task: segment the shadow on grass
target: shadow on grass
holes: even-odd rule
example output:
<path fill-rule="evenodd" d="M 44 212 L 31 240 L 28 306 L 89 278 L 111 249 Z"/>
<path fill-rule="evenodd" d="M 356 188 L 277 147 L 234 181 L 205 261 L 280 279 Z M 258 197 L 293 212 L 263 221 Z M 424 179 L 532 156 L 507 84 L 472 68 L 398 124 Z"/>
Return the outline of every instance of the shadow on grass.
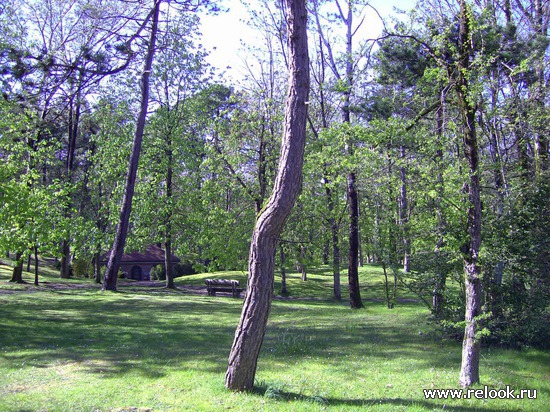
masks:
<path fill-rule="evenodd" d="M 139 373 L 152 377 L 163 377 L 173 368 L 220 372 L 224 371 L 229 350 L 240 310 L 239 301 L 221 304 L 212 299 L 198 297 L 192 300 L 184 300 L 175 295 L 152 298 L 145 294 L 85 292 L 56 291 L 43 294 L 39 292 L 11 297 L 0 304 L 0 317 L 4 320 L 0 326 L 0 356 L 7 368 L 13 369 L 38 367 L 43 368 L 56 364 L 74 364 L 90 373 L 111 374 Z"/>
<path fill-rule="evenodd" d="M 414 362 L 415 369 L 450 368 L 457 369 L 460 365 L 460 343 L 441 339 L 431 332 L 431 325 L 426 324 L 426 316 L 420 311 L 413 312 L 409 310 L 414 304 L 402 305 L 399 309 L 389 310 L 382 308 L 354 311 L 350 317 L 350 309 L 343 305 L 314 302 L 293 305 L 283 302 L 275 308 L 264 340 L 262 356 L 279 359 L 290 356 L 294 358 L 318 358 L 327 361 L 333 368 L 345 370 L 349 368 L 349 362 L 361 358 L 377 359 L 381 362 L 404 360 Z"/>
<path fill-rule="evenodd" d="M 177 370 L 187 370 L 222 375 L 226 369 L 229 351 L 242 306 L 242 300 L 224 297 L 192 296 L 176 290 L 161 294 L 144 291 L 123 290 L 115 294 L 91 290 L 58 290 L 0 296 L 0 360 L 4 372 L 26 368 L 47 368 L 53 365 L 74 365 L 84 372 L 107 377 L 134 374 L 155 378 L 166 376 Z M 275 301 L 260 358 L 261 370 L 280 371 L 282 358 L 289 363 L 301 363 L 292 370 L 298 374 L 302 361 L 329 364 L 326 372 L 348 377 L 352 363 L 361 358 L 362 364 L 371 365 L 379 361 L 405 375 L 415 369 L 437 368 L 458 370 L 460 363 L 460 343 L 440 341 L 428 333 L 424 314 L 412 302 L 390 311 L 381 307 L 368 306 L 365 310 L 352 311 L 344 304 L 316 301 Z M 381 405 L 438 407 L 437 401 L 403 398 L 358 399 L 310 397 L 260 385 L 257 394 L 286 401 L 304 401 L 322 405 L 360 406 Z M 447 406 L 447 410 L 486 411 L 490 409 Z M 521 370 L 519 365 L 506 365 L 506 370 Z M 353 373 L 368 375 L 370 370 L 358 370 Z M 498 362 L 508 364 L 509 358 Z"/>
<path fill-rule="evenodd" d="M 445 410 L 454 411 L 494 412 L 501 409 L 481 408 L 477 406 L 473 407 L 469 407 L 462 405 L 453 406 L 446 404 L 438 404 L 436 401 L 432 402 L 425 400 L 398 398 L 360 399 L 352 399 L 316 396 L 310 396 L 273 388 L 265 385 L 257 385 L 252 392 L 257 395 L 285 403 L 292 402 L 305 402 L 319 405 L 320 407 L 335 406 L 340 406 L 359 407 L 366 408 L 387 405 L 391 405 L 397 407 L 422 407 L 428 410 L 434 410 L 434 408 L 441 408 Z"/>
<path fill-rule="evenodd" d="M 126 290 L 115 294 L 96 291 L 75 291 L 58 290 L 41 293 L 25 294 L 11 297 L 0 305 L 0 315 L 5 321 L 0 324 L 0 356 L 10 368 L 31 367 L 47 367 L 53 363 L 74 363 L 91 373 L 110 374 L 140 373 L 152 377 L 164 377 L 172 368 L 200 370 L 206 372 L 223 373 L 227 365 L 228 356 L 242 304 L 241 300 L 229 298 L 201 296 L 186 297 L 181 291 L 170 291 L 162 295 Z M 346 305 L 314 301 L 302 302 L 280 302 L 275 308 L 264 342 L 260 361 L 265 369 L 271 367 L 269 359 L 318 357 L 330 361 L 333 367 L 347 369 L 349 360 L 346 356 L 366 356 L 384 359 L 403 358 L 415 360 L 415 366 L 428 368 L 453 365 L 461 360 L 449 358 L 448 351 L 439 351 L 427 336 L 419 336 L 414 326 L 407 326 L 399 316 L 406 316 L 405 312 L 393 311 L 399 321 L 387 323 L 386 313 L 369 314 L 369 310 L 358 311 L 348 322 L 339 322 L 334 319 L 349 317 L 349 310 Z"/>

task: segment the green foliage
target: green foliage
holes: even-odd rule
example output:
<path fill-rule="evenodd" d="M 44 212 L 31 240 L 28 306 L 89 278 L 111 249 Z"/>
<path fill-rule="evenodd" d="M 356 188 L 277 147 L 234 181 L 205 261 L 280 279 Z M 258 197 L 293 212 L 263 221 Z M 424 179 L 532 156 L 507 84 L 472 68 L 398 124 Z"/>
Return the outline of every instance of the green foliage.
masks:
<path fill-rule="evenodd" d="M 166 273 L 165 266 L 161 264 L 160 264 L 153 267 L 150 272 L 150 279 L 153 280 L 166 280 Z"/>
<path fill-rule="evenodd" d="M 388 85 L 396 83 L 396 80 L 406 88 L 415 86 L 429 66 L 433 64 L 432 58 L 428 54 L 423 46 L 413 39 L 405 37 L 396 37 L 390 36 L 381 42 L 380 48 L 377 52 L 377 57 L 376 68 L 378 75 L 378 80 L 381 84 Z"/>
<path fill-rule="evenodd" d="M 89 278 L 93 277 L 93 271 L 94 271 L 91 259 L 87 257 L 80 257 L 72 260 L 72 272 L 74 276 L 84 278 Z"/>
<path fill-rule="evenodd" d="M 546 176 L 541 176 L 519 192 L 507 213 L 488 230 L 486 259 L 489 267 L 496 271 L 497 262 L 502 262 L 502 279 L 500 283 L 489 277 L 487 283 L 490 296 L 489 306 L 493 316 L 489 324 L 492 333 L 491 342 L 511 346 L 533 345 L 547 348 L 550 337 L 550 330 L 548 326 L 550 318 L 550 288 L 548 280 L 550 275 L 549 235 L 550 231 L 550 208 L 547 200 L 550 195 L 550 185 Z"/>
<path fill-rule="evenodd" d="M 499 299 L 498 306 L 492 314 L 492 318 L 487 323 L 491 333 L 486 342 L 514 348 L 529 347 L 539 347 L 545 349 L 549 349 L 550 331 L 549 325 L 550 321 L 549 298 L 548 288 L 541 284 L 529 289 L 517 281 L 497 286 L 491 284 L 491 290 Z"/>
<path fill-rule="evenodd" d="M 196 274 L 197 273 L 192 263 L 188 261 L 187 261 L 174 264 L 173 273 L 174 278 Z M 166 280 L 166 272 L 164 264 L 159 264 L 154 266 L 151 270 L 150 275 L 152 280 Z"/>
<path fill-rule="evenodd" d="M 53 252 L 68 222 L 58 208 L 66 205 L 73 187 L 57 179 L 44 184 L 36 166 L 40 164 L 48 165 L 58 147 L 34 141 L 33 125 L 36 120 L 33 114 L 2 98 L 0 102 L 0 152 L 4 158 L 0 166 L 0 246 L 0 250 L 25 252 L 40 244 L 42 252 Z M 34 144 L 34 150 L 29 144 Z"/>

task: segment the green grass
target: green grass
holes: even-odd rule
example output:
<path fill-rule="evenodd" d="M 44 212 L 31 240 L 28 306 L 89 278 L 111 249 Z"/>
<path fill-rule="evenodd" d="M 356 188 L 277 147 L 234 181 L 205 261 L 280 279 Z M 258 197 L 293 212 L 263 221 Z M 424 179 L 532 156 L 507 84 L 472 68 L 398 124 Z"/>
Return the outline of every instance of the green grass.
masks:
<path fill-rule="evenodd" d="M 461 343 L 442 339 L 427 320 L 428 312 L 402 290 L 396 308 L 388 311 L 383 300 L 382 273 L 379 268 L 368 267 L 361 270 L 366 309 L 350 310 L 345 302 L 331 301 L 331 277 L 320 269 L 311 273 L 308 282 L 301 282 L 297 273 L 289 276 L 290 299 L 275 299 L 258 366 L 256 390 L 250 393 L 232 393 L 224 389 L 224 376 L 229 351 L 243 301 L 223 296 L 212 297 L 177 291 L 130 287 L 116 293 L 102 292 L 89 279 L 71 280 L 56 288 L 51 286 L 58 281 L 53 273 L 42 276 L 43 286 L 9 284 L 9 267 L 0 267 L 0 411 L 212 411 L 225 410 L 248 411 L 425 411 L 440 410 L 463 411 L 543 411 L 550 403 L 550 354 L 532 349 L 517 351 L 484 347 L 481 363 L 481 381 L 490 388 L 537 389 L 538 400 L 424 400 L 422 388 L 457 388 Z M 241 272 L 221 272 L 178 278 L 177 285 L 204 285 L 204 278 L 214 277 L 238 279 L 245 283 L 245 274 Z M 77 284 L 90 284 L 89 288 L 70 289 Z M 25 278 L 32 282 L 32 275 L 25 273 Z"/>

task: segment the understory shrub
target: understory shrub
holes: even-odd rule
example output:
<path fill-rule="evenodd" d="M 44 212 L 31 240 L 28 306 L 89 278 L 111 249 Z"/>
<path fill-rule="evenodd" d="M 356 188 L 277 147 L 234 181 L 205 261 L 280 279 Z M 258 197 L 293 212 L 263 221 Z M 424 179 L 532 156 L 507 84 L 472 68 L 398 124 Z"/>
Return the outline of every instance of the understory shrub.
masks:
<path fill-rule="evenodd" d="M 93 267 L 91 259 L 88 259 L 84 257 L 79 258 L 75 258 L 72 263 L 72 273 L 77 277 L 82 277 L 87 278 L 93 276 Z"/>
<path fill-rule="evenodd" d="M 182 277 L 183 276 L 195 274 L 197 273 L 194 268 L 192 263 L 188 261 L 183 261 L 174 265 L 174 271 L 173 269 L 174 278 Z M 150 272 L 151 280 L 166 280 L 166 275 L 165 266 L 164 264 L 160 264 L 153 267 Z"/>

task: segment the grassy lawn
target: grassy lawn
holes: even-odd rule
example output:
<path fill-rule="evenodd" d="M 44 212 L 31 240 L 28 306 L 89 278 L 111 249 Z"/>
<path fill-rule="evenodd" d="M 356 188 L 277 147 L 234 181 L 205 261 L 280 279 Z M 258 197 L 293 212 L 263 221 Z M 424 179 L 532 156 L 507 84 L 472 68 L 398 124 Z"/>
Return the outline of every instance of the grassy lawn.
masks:
<path fill-rule="evenodd" d="M 462 343 L 441 339 L 427 319 L 428 311 L 403 291 L 395 308 L 388 311 L 383 300 L 382 275 L 378 267 L 365 267 L 361 272 L 366 309 L 350 310 L 345 302 L 331 301 L 331 277 L 320 269 L 311 273 L 308 282 L 301 282 L 297 273 L 289 276 L 290 299 L 275 299 L 258 367 L 256 392 L 232 393 L 224 389 L 224 376 L 229 351 L 243 300 L 222 296 L 213 297 L 181 291 L 187 286 L 203 286 L 205 278 L 214 277 L 238 279 L 244 284 L 246 276 L 241 272 L 202 274 L 177 279 L 180 291 L 122 286 L 117 293 L 103 292 L 88 279 L 69 280 L 60 288 L 50 287 L 62 283 L 51 274 L 42 277 L 43 286 L 9 284 L 9 266 L 0 266 L 0 411 L 213 411 L 224 410 L 247 411 L 353 411 L 362 410 L 385 411 L 544 411 L 550 404 L 550 354 L 535 350 L 516 351 L 491 348 L 482 349 L 481 381 L 491 389 L 537 389 L 537 400 L 508 400 L 425 400 L 422 388 L 457 388 Z M 89 288 L 69 288 L 88 283 Z M 32 275 L 25 273 L 25 278 L 32 282 Z"/>

